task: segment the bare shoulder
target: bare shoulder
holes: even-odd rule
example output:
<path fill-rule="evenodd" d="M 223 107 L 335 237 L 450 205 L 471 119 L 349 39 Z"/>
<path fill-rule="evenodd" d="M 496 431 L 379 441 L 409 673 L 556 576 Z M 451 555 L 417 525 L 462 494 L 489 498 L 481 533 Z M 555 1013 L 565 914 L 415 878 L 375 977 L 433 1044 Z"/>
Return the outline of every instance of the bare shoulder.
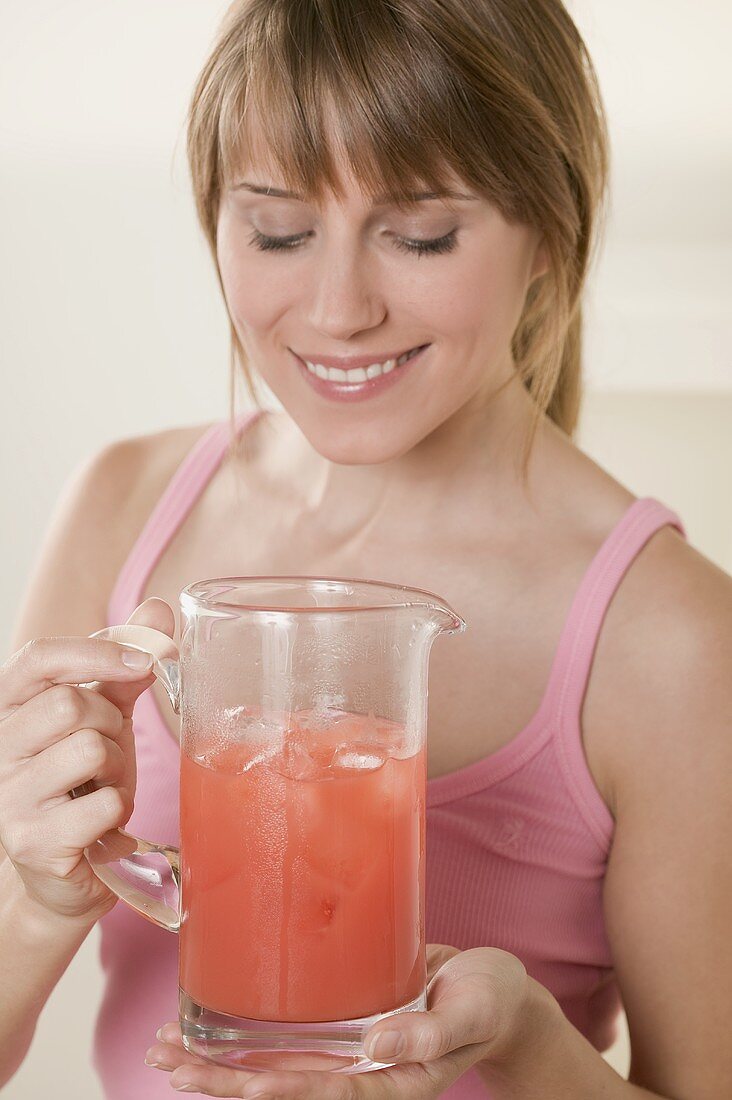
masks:
<path fill-rule="evenodd" d="M 617 820 L 620 810 L 636 797 L 648 808 L 650 789 L 657 791 L 660 766 L 669 781 L 700 772 L 696 763 L 700 750 L 721 767 L 732 746 L 732 677 L 732 577 L 696 549 L 669 524 L 657 531 L 637 554 L 612 597 L 599 635 L 582 712 L 583 742 L 590 770 L 602 797 Z M 636 497 L 550 424 L 545 465 L 555 483 L 563 487 L 558 514 L 571 542 L 571 553 L 590 558 Z"/>
<path fill-rule="evenodd" d="M 656 533 L 634 561 L 613 599 L 600 637 L 583 716 L 584 737 L 590 766 L 616 822 L 603 888 L 604 918 L 615 971 L 628 1021 L 632 1060 L 629 1080 L 659 1095 L 722 1096 L 732 1079 L 732 1052 L 725 1035 L 732 1008 L 732 971 L 728 945 L 732 884 L 728 856 L 732 809 L 728 791 L 732 762 L 732 578 L 667 527 Z"/>
<path fill-rule="evenodd" d="M 33 637 L 90 633 L 103 626 L 108 598 L 122 565 L 152 509 L 184 457 L 210 424 L 198 424 L 117 440 L 89 456 L 72 473 L 59 496 L 39 548 L 17 615 L 11 642 L 11 652 Z"/>
<path fill-rule="evenodd" d="M 672 527 L 663 527 L 649 541 L 631 565 L 612 600 L 599 639 L 583 713 L 583 731 L 588 760 L 600 790 L 615 816 L 637 788 L 638 796 L 647 798 L 649 777 L 658 778 L 660 767 L 670 773 L 690 768 L 697 772 L 700 751 L 720 764 L 732 745 L 729 729 L 732 718 L 732 694 L 729 670 L 732 660 L 732 578 L 692 546 Z"/>
<path fill-rule="evenodd" d="M 76 480 L 88 535 L 100 550 L 99 539 L 103 540 L 109 566 L 107 579 L 113 581 L 153 509 L 181 463 L 196 442 L 211 426 L 207 423 L 183 426 L 118 440 L 108 445 L 84 464 Z"/>
<path fill-rule="evenodd" d="M 153 433 L 127 438 L 112 443 L 89 462 L 89 474 L 97 481 L 102 492 L 111 488 L 117 499 L 124 501 L 126 524 L 132 527 L 133 542 L 166 486 L 189 451 L 212 424 L 207 423 L 172 428 Z"/>

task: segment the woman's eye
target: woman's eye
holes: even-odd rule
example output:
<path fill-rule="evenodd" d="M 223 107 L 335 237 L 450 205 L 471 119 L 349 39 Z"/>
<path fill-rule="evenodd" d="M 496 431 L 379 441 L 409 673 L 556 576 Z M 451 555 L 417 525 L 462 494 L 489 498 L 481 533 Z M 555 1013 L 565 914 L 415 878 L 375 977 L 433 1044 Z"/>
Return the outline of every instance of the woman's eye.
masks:
<path fill-rule="evenodd" d="M 399 249 L 417 255 L 444 253 L 452 251 L 456 246 L 456 237 L 457 231 L 456 229 L 441 237 L 421 240 L 411 240 L 395 236 L 394 243 Z"/>
<path fill-rule="evenodd" d="M 267 236 L 254 229 L 249 239 L 251 244 L 264 251 L 292 250 L 298 246 L 310 234 L 308 233 L 283 237 Z"/>
<path fill-rule="evenodd" d="M 419 256 L 423 255 L 450 252 L 456 247 L 456 229 L 441 237 L 430 239 L 416 240 L 394 237 L 394 245 L 403 251 Z M 255 229 L 249 239 L 251 244 L 263 251 L 294 251 L 307 237 L 312 236 L 312 232 L 284 237 L 266 236 Z"/>

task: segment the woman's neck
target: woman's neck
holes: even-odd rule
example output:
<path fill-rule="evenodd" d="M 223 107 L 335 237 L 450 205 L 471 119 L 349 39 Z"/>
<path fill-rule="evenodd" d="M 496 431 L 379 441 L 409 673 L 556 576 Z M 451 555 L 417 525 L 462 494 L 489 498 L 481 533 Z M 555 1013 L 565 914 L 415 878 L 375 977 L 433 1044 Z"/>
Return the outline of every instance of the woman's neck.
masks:
<path fill-rule="evenodd" d="M 541 450 L 541 419 L 530 459 L 525 484 L 522 475 L 522 461 L 534 410 L 533 401 L 518 377 L 514 376 L 487 400 L 481 399 L 470 402 L 404 454 L 382 463 L 359 465 L 334 463 L 317 452 L 289 415 L 276 412 L 269 417 L 272 448 L 270 455 L 276 454 L 282 475 L 286 476 L 302 520 L 316 516 L 327 528 L 356 534 L 387 518 L 408 517 L 411 525 L 465 519 L 465 506 L 479 502 L 485 518 L 512 511 L 530 488 L 537 469 L 537 450 Z"/>

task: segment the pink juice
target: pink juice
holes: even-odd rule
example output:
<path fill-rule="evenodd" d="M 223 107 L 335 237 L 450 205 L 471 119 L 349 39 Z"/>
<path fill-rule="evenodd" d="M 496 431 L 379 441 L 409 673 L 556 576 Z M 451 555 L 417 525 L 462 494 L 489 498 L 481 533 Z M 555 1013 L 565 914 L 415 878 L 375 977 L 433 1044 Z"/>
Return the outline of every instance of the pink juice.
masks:
<path fill-rule="evenodd" d="M 183 753 L 181 779 L 182 904 L 180 985 L 195 1002 L 215 1011 L 256 1020 L 304 1022 L 345 1020 L 392 1010 L 416 999 L 425 988 L 424 939 L 424 837 L 426 768 L 424 747 L 406 756 L 404 727 L 368 716 L 346 713 L 332 728 L 318 728 L 311 716 L 295 716 L 282 749 L 247 736 L 245 726 L 240 740 L 219 745 L 196 734 L 186 739 L 195 746 L 196 760 Z"/>

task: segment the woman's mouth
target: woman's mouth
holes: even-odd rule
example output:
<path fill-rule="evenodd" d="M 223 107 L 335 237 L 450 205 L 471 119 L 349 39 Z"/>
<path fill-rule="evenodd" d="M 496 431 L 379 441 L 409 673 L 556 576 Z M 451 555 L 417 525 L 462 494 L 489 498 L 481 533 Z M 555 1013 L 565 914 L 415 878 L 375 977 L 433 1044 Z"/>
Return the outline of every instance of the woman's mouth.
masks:
<path fill-rule="evenodd" d="M 383 362 L 375 362 L 366 367 L 361 367 L 346 371 L 338 368 L 329 368 L 319 363 L 307 361 L 293 353 L 300 371 L 316 392 L 325 397 L 338 401 L 360 400 L 378 395 L 411 372 L 411 364 L 422 358 L 425 352 L 431 345 L 422 345 L 408 350 L 395 359 L 388 359 Z"/>

